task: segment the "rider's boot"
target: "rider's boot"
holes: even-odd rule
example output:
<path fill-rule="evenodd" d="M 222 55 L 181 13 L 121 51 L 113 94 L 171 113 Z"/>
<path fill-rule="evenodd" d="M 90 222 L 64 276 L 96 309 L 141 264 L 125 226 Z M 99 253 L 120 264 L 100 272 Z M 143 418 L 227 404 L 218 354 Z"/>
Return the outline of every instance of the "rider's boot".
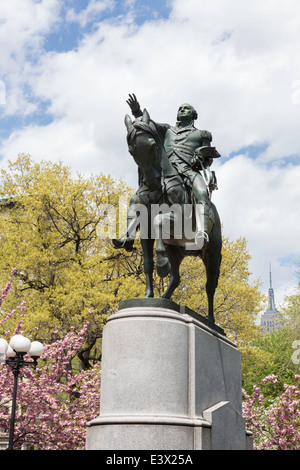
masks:
<path fill-rule="evenodd" d="M 130 214 L 130 209 L 129 212 L 127 219 L 127 229 L 124 235 L 119 238 L 112 239 L 112 242 L 115 248 L 120 249 L 124 249 L 127 251 L 132 251 L 135 240 L 136 233 L 137 229 L 137 223 L 136 214 Z"/>
<path fill-rule="evenodd" d="M 196 225 L 197 229 L 195 237 L 195 242 L 200 249 L 204 247 L 209 241 L 209 234 L 208 236 L 209 228 L 209 212 L 210 206 L 206 203 L 197 203 L 195 211 L 196 213 Z"/>
<path fill-rule="evenodd" d="M 126 250 L 127 251 L 132 251 L 133 249 L 134 242 L 135 240 L 129 237 L 124 236 L 118 239 L 112 239 L 112 242 L 115 248 L 119 249 L 122 248 Z"/>

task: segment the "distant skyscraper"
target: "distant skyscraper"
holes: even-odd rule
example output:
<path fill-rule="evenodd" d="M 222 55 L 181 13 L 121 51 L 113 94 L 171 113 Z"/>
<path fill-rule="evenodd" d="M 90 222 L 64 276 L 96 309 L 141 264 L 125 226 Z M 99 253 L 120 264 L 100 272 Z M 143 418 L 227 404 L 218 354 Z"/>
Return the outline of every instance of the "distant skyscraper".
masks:
<path fill-rule="evenodd" d="M 264 313 L 261 317 L 261 328 L 263 333 L 270 332 L 274 331 L 281 328 L 278 312 L 276 308 L 275 301 L 274 291 L 272 285 L 272 281 L 271 266 L 270 264 L 269 274 L 269 278 L 270 286 L 268 291 L 269 301 L 268 309 Z"/>

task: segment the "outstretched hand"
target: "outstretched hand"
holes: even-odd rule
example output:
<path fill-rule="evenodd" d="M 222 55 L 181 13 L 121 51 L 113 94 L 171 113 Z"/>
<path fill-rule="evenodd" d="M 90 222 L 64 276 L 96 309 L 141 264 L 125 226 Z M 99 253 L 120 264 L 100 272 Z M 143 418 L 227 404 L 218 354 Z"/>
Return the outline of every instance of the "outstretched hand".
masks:
<path fill-rule="evenodd" d="M 138 112 L 140 111 L 140 106 L 135 95 L 135 94 L 130 95 L 129 93 L 129 99 L 125 101 L 127 102 L 127 103 L 130 107 L 133 115 Z"/>

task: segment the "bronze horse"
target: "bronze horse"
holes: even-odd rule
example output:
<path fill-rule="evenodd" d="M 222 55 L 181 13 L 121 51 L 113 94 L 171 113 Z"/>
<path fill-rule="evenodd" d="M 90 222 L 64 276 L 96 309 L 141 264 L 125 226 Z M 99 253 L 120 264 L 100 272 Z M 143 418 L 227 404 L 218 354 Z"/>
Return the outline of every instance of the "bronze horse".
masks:
<path fill-rule="evenodd" d="M 195 244 L 195 240 L 185 236 L 175 236 L 174 230 L 178 221 L 182 227 L 188 223 L 194 227 L 191 196 L 180 176 L 170 163 L 164 149 L 162 141 L 146 110 L 144 110 L 142 118 L 133 122 L 127 114 L 125 120 L 127 131 L 127 139 L 129 151 L 138 165 L 141 183 L 136 200 L 146 207 L 147 213 L 146 227 L 141 238 L 141 243 L 144 256 L 144 269 L 146 277 L 146 288 L 145 297 L 153 297 L 154 242 L 156 241 L 156 267 L 158 275 L 163 278 L 170 273 L 169 284 L 163 298 L 170 299 L 174 291 L 180 284 L 180 265 L 185 256 L 200 256 L 206 268 L 206 291 L 208 302 L 208 319 L 214 323 L 214 296 L 218 281 L 220 271 L 222 242 L 220 218 L 215 206 L 211 202 L 210 219 L 209 242 L 200 248 Z M 151 210 L 154 205 L 165 208 L 156 213 Z M 167 231 L 170 236 L 165 236 Z M 144 227 L 140 227 L 142 233 Z M 185 207 L 190 209 L 185 211 Z"/>

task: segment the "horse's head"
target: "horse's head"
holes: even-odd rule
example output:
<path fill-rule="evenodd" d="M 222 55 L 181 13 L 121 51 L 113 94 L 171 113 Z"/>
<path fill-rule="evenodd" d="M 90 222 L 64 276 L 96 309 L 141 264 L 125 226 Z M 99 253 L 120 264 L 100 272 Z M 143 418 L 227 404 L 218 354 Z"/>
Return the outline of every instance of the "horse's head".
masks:
<path fill-rule="evenodd" d="M 127 130 L 127 137 L 128 149 L 141 171 L 144 183 L 148 186 L 150 190 L 158 190 L 161 186 L 161 168 L 157 144 L 156 140 L 155 129 L 151 125 L 150 115 L 145 108 L 142 118 L 132 121 L 129 115 L 125 115 L 125 123 Z"/>

